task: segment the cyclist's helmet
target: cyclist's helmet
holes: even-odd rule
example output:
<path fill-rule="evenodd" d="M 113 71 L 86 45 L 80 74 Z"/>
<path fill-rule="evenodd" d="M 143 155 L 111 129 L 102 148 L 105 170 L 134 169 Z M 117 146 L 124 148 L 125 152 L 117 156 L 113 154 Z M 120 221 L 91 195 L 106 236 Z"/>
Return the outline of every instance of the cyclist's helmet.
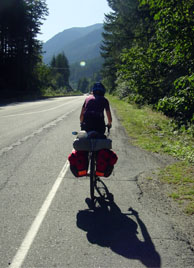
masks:
<path fill-rule="evenodd" d="M 101 82 L 98 82 L 94 84 L 92 90 L 94 95 L 97 95 L 104 96 L 106 90 L 104 86 Z"/>

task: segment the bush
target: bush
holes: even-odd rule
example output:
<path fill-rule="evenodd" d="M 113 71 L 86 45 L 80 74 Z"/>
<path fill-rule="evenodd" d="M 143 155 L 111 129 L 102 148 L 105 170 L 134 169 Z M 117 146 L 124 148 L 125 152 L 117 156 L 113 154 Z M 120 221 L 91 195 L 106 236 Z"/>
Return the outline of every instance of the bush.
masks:
<path fill-rule="evenodd" d="M 130 90 L 130 86 L 128 82 L 129 81 L 119 81 L 119 79 L 117 79 L 117 83 L 116 94 L 120 99 L 122 99 L 128 96 L 129 96 Z"/>
<path fill-rule="evenodd" d="M 168 116 L 175 118 L 175 119 L 180 125 L 183 124 L 194 123 L 194 75 L 190 76 L 187 76 L 181 77 L 174 82 L 175 89 L 174 91 L 174 95 L 169 97 L 165 97 L 158 102 L 157 106 L 157 110 L 161 111 Z"/>

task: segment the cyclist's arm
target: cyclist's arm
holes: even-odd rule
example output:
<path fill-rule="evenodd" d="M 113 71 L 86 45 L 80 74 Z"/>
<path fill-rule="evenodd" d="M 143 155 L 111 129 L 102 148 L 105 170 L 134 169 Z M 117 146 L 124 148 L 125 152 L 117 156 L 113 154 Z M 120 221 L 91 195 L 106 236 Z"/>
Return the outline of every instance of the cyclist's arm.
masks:
<path fill-rule="evenodd" d="M 109 102 L 105 97 L 105 109 L 108 121 L 108 124 L 111 129 L 112 121 L 112 117 L 110 107 Z"/>
<path fill-rule="evenodd" d="M 84 108 L 83 106 L 80 114 L 80 123 L 82 123 L 84 118 Z"/>
<path fill-rule="evenodd" d="M 111 126 L 112 122 L 112 118 L 111 111 L 110 110 L 106 110 L 107 117 L 108 121 L 108 125 Z"/>

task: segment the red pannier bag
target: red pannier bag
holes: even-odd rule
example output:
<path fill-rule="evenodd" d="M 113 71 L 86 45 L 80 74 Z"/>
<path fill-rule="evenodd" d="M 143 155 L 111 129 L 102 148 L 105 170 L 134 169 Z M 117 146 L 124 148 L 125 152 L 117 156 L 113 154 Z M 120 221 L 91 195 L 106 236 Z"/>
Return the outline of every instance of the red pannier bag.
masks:
<path fill-rule="evenodd" d="M 111 174 L 118 159 L 117 155 L 111 150 L 107 149 L 103 149 L 98 151 L 96 161 L 96 175 L 98 176 L 105 177 L 109 177 Z"/>
<path fill-rule="evenodd" d="M 87 175 L 88 167 L 88 152 L 84 151 L 79 151 L 73 150 L 71 154 L 68 157 L 68 159 L 70 163 L 70 169 L 74 176 L 76 177 L 80 177 L 85 176 Z"/>

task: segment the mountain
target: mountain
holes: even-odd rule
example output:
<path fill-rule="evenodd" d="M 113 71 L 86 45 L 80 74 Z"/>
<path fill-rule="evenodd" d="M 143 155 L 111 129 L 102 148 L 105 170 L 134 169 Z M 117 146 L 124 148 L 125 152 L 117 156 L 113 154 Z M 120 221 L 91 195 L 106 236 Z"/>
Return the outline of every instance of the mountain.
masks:
<path fill-rule="evenodd" d="M 53 55 L 57 55 L 63 51 L 68 59 L 70 65 L 73 63 L 81 61 L 87 61 L 87 60 L 100 57 L 100 45 L 102 41 L 103 24 L 96 24 L 91 26 L 85 27 L 77 27 L 65 30 L 63 32 L 59 33 L 43 44 L 43 59 L 46 64 L 49 64 L 53 56 Z"/>

